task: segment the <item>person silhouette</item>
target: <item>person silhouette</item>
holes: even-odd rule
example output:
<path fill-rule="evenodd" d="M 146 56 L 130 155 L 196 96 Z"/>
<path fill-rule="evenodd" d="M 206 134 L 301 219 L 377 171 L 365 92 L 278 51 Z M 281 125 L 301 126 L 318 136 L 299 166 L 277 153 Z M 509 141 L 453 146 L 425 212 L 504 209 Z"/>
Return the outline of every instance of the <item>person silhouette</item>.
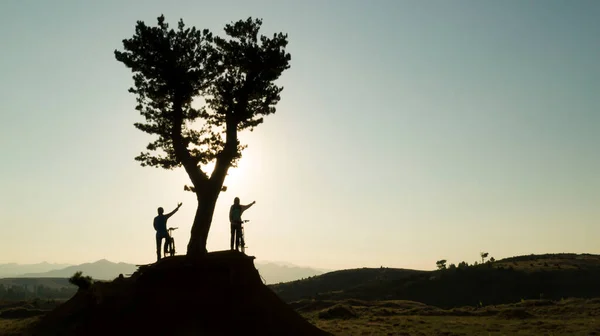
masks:
<path fill-rule="evenodd" d="M 230 249 L 234 251 L 234 240 L 235 242 L 235 250 L 239 251 L 239 247 L 241 238 L 241 231 L 242 219 L 241 217 L 242 213 L 256 203 L 256 200 L 247 205 L 241 205 L 239 197 L 235 197 L 234 202 L 230 208 L 229 217 L 231 226 L 231 230 Z"/>
<path fill-rule="evenodd" d="M 171 212 L 165 215 L 164 210 L 162 207 L 157 208 L 158 214 L 154 219 L 153 225 L 156 232 L 156 243 L 157 263 L 161 258 L 161 249 L 162 239 L 165 238 L 164 251 L 164 255 L 166 256 L 168 244 L 169 235 L 167 229 L 167 221 L 173 214 L 177 212 L 180 207 L 181 207 L 182 203 L 180 202 L 175 209 Z"/>

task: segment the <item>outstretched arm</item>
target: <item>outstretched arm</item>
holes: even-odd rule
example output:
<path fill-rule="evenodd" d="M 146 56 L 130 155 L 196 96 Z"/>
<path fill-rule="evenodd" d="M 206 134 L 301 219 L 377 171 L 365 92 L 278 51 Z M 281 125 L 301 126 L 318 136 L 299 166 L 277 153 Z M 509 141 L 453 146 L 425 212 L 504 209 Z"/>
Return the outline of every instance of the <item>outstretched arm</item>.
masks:
<path fill-rule="evenodd" d="M 243 205 L 241 206 L 242 210 L 243 211 L 247 210 L 249 208 L 257 202 L 255 201 L 253 201 L 253 202 L 247 205 Z"/>
<path fill-rule="evenodd" d="M 174 210 L 166 215 L 164 215 L 168 218 L 172 216 L 173 214 L 177 212 L 180 207 L 181 207 L 182 203 L 180 202 Z"/>

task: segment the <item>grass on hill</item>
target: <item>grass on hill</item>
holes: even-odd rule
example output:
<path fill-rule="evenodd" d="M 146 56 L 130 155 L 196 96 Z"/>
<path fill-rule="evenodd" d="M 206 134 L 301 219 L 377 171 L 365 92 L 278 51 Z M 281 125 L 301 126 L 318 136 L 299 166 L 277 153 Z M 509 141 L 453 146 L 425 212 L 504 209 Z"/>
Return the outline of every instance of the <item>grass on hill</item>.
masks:
<path fill-rule="evenodd" d="M 585 300 L 581 299 L 570 299 L 558 301 L 538 300 L 528 300 L 515 304 L 481 308 L 473 307 L 463 307 L 446 310 L 410 301 L 390 301 L 368 302 L 356 300 L 321 302 L 316 301 L 304 303 L 304 308 L 298 308 L 303 316 L 320 328 L 335 335 L 492 335 L 600 335 L 600 299 Z"/>
<path fill-rule="evenodd" d="M 449 308 L 466 305 L 506 304 L 520 301 L 522 299 L 560 299 L 564 297 L 578 297 L 585 298 L 600 297 L 600 256 L 592 255 L 560 254 L 550 254 L 539 256 L 522 256 L 489 263 L 432 271 L 420 271 L 386 268 L 357 269 L 334 272 L 301 280 L 270 286 L 274 291 L 287 302 L 304 299 L 331 300 L 357 299 L 368 300 L 411 300 L 445 308 Z"/>
<path fill-rule="evenodd" d="M 468 306 L 446 310 L 416 302 L 399 300 L 377 301 L 346 300 L 342 301 L 306 300 L 289 303 L 292 307 L 311 323 L 326 331 L 336 335 L 453 335 L 600 335 L 600 299 L 565 299 L 557 301 L 543 300 L 526 300 L 514 304 L 491 306 L 481 308 Z M 0 318 L 0 334 L 8 336 L 28 335 L 29 328 L 38 321 L 40 317 L 18 318 Z M 4 304 L 0 310 L 0 315 L 3 310 L 16 308 L 15 303 L 8 305 Z M 26 305 L 31 303 L 21 302 L 19 304 Z"/>
<path fill-rule="evenodd" d="M 589 335 L 600 335 L 600 286 L 600 256 L 585 254 L 549 254 L 538 256 L 519 256 L 481 265 L 459 269 L 436 271 L 421 271 L 385 268 L 370 269 L 366 268 L 333 272 L 296 281 L 268 286 L 307 320 L 325 331 L 338 335 Z M 40 311 L 52 309 L 51 304 L 41 307 L 39 299 L 36 307 L 31 301 L 0 304 L 0 335 L 27 335 L 26 331 L 40 319 Z"/>
<path fill-rule="evenodd" d="M 567 270 L 581 270 L 596 269 L 600 267 L 600 255 L 586 254 L 562 253 L 557 254 L 527 255 L 517 256 L 503 259 L 493 263 L 497 267 L 503 267 L 507 268 L 512 267 L 513 269 L 531 272 L 538 271 Z"/>

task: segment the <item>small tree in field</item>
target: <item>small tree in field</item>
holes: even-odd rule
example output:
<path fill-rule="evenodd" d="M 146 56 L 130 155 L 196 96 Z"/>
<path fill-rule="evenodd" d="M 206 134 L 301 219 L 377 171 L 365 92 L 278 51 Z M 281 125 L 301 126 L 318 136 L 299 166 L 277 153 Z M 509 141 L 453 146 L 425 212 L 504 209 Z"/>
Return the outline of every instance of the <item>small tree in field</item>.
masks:
<path fill-rule="evenodd" d="M 442 270 L 446 269 L 446 266 L 447 260 L 438 260 L 436 263 L 436 267 L 437 265 L 438 270 Z"/>
<path fill-rule="evenodd" d="M 483 264 L 485 260 L 485 258 L 487 258 L 489 254 L 486 252 L 480 252 L 480 254 L 482 261 L 481 263 Z"/>
<path fill-rule="evenodd" d="M 280 92 L 284 89 L 273 84 L 289 66 L 290 55 L 284 51 L 288 43 L 286 35 L 279 33 L 270 38 L 258 34 L 263 20 L 250 18 L 225 25 L 225 38 L 215 36 L 206 29 L 186 28 L 181 19 L 176 30 L 170 29 L 161 14 L 157 27 L 146 26 L 144 22 L 138 20 L 133 38 L 123 40 L 124 51 L 115 50 L 115 57 L 133 72 L 134 86 L 128 91 L 137 95 L 137 109 L 145 119 L 146 123 L 134 123 L 135 128 L 158 137 L 146 147 L 149 152 L 143 152 L 135 158 L 141 165 L 169 169 L 183 166 L 193 185 L 183 187 L 195 193 L 198 203 L 187 251 L 188 256 L 206 253 L 206 244 L 216 203 L 229 168 L 235 165 L 244 147 L 238 139 L 238 132 L 247 129 L 251 130 L 263 122 L 263 116 L 275 113 L 275 106 L 280 99 Z M 211 162 L 215 164 L 210 176 L 201 169 Z M 192 107 L 192 102 L 196 99 L 204 100 L 204 105 L 199 108 Z"/>

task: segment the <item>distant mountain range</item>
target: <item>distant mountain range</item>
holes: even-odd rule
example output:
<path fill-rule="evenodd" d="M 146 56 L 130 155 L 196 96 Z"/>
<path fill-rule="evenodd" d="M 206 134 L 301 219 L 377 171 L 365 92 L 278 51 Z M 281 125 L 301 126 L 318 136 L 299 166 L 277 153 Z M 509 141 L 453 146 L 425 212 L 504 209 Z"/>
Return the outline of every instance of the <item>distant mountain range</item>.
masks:
<path fill-rule="evenodd" d="M 20 264 L 14 263 L 0 264 L 0 278 L 15 277 L 22 274 L 29 273 L 41 273 L 64 268 L 73 265 L 69 264 L 59 264 L 55 263 L 41 262 L 42 263 L 28 264 Z"/>
<path fill-rule="evenodd" d="M 0 278 L 67 278 L 72 276 L 76 272 L 81 271 L 84 275 L 88 275 L 95 279 L 102 280 L 110 280 L 115 278 L 120 274 L 126 275 L 135 272 L 137 268 L 134 264 L 130 264 L 121 262 L 117 263 L 109 261 L 104 258 L 95 262 L 76 265 L 43 263 L 24 265 L 14 263 L 6 264 L 0 264 Z M 329 270 L 298 266 L 289 263 L 271 262 L 255 262 L 255 266 L 267 284 L 272 284 L 297 280 L 329 272 Z"/>

